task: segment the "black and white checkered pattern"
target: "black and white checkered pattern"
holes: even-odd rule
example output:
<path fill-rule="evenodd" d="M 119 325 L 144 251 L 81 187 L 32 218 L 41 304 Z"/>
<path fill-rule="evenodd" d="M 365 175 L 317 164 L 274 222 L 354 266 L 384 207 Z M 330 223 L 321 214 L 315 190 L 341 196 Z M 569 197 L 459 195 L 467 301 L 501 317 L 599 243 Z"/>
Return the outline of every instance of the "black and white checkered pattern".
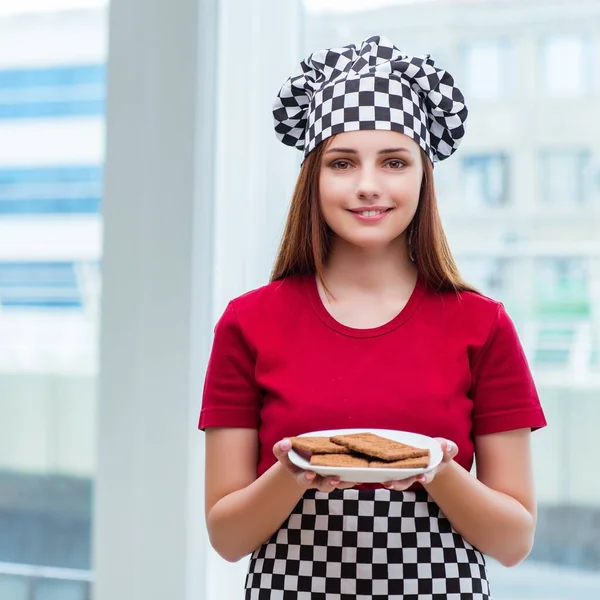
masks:
<path fill-rule="evenodd" d="M 441 161 L 456 151 L 465 133 L 465 122 L 468 114 L 463 95 L 448 72 L 436 67 L 430 56 L 412 57 L 404 54 L 385 38 L 375 36 L 364 41 L 359 49 L 354 45 L 319 51 L 312 54 L 301 63 L 299 72 L 288 79 L 279 92 L 273 107 L 276 135 L 285 144 L 303 150 L 305 157 L 322 141 L 334 135 L 349 131 L 376 129 L 394 130 L 407 135 L 419 143 L 433 162 Z"/>
<path fill-rule="evenodd" d="M 246 582 L 245 600 L 491 600 L 484 557 L 455 531 L 425 491 L 396 492 L 383 489 L 369 490 L 350 489 L 331 493 L 307 492 L 288 519 L 270 541 L 252 555 Z"/>

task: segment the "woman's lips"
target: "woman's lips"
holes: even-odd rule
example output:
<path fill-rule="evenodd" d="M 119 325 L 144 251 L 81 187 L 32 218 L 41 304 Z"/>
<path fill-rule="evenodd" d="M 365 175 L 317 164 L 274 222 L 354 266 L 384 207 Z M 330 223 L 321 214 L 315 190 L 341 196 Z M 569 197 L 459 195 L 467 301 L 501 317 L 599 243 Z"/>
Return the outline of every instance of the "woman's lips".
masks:
<path fill-rule="evenodd" d="M 350 212 L 359 220 L 363 222 L 375 222 L 380 221 L 386 217 L 390 213 L 392 209 L 387 207 L 369 207 L 371 208 L 351 209 L 350 208 Z"/>

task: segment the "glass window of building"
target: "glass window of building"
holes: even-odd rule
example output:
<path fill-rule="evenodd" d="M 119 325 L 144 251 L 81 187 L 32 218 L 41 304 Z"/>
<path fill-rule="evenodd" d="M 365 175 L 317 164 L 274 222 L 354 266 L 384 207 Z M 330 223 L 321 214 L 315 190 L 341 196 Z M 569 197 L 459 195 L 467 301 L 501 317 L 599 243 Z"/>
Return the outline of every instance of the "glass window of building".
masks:
<path fill-rule="evenodd" d="M 589 92 L 593 87 L 593 69 L 594 65 L 592 57 L 594 45 L 590 39 L 583 35 L 560 35 L 542 39 L 541 48 L 542 71 L 544 91 L 553 98 L 569 98 L 580 97 Z"/>
<path fill-rule="evenodd" d="M 65 214 L 97 214 L 100 210 L 102 170 L 98 165 L 73 165 L 67 166 L 54 166 L 16 167 L 0 168 L 0 214 L 11 215 L 35 214 L 40 215 Z"/>
<path fill-rule="evenodd" d="M 579 150 L 547 150 L 542 152 L 540 156 L 540 204 L 545 205 L 564 207 L 584 204 L 589 201 L 593 192 L 593 166 L 591 153 L 583 148 Z"/>
<path fill-rule="evenodd" d="M 506 297 L 510 282 L 509 275 L 511 264 L 510 259 L 499 257 L 487 258 L 457 257 L 461 273 L 468 282 L 472 284 L 482 292 L 494 298 Z"/>
<path fill-rule="evenodd" d="M 16 68 L 6 69 L 0 73 L 0 118 L 9 120 L 54 117 L 52 118 L 103 115 L 105 95 L 105 66 L 101 64 L 68 65 Z"/>
<path fill-rule="evenodd" d="M 566 257 L 539 258 L 536 265 L 536 277 L 537 303 L 539 314 L 546 317 L 553 316 L 589 317 L 590 311 L 588 263 L 585 259 Z"/>
<path fill-rule="evenodd" d="M 444 226 L 463 276 L 484 293 L 504 303 L 520 334 L 551 427 L 533 436 L 538 502 L 537 538 L 529 559 L 515 568 L 505 569 L 489 561 L 493 597 L 499 600 L 566 600 L 600 597 L 600 544 L 591 533 L 591 523 L 600 518 L 600 487 L 585 474 L 594 467 L 593 441 L 600 417 L 600 264 L 598 249 L 600 222 L 594 211 L 569 211 L 569 219 L 562 218 L 559 210 L 544 210 L 544 218 L 531 222 L 531 207 L 539 201 L 530 194 L 536 189 L 541 207 L 580 206 L 591 203 L 598 186 L 588 139 L 600 137 L 600 120 L 589 117 L 597 112 L 597 103 L 590 95 L 598 80 L 594 62 L 600 28 L 600 13 L 593 3 L 575 6 L 566 2 L 554 2 L 550 12 L 543 2 L 507 2 L 492 0 L 484 2 L 436 1 L 363 3 L 362 10 L 339 3 L 328 12 L 309 9 L 304 26 L 306 49 L 327 48 L 327 28 L 344 24 L 357 35 L 345 43 L 360 41 L 362 35 L 380 31 L 401 46 L 407 38 L 421 52 L 440 50 L 449 57 L 458 57 L 459 68 L 447 67 L 463 87 L 472 118 L 464 146 L 457 151 L 456 170 L 449 163 L 446 177 L 436 177 L 439 197 L 451 199 L 450 211 L 442 201 Z M 557 128 L 550 148 L 544 126 L 528 128 L 527 135 L 511 134 L 514 123 L 528 123 L 540 116 L 531 114 L 531 105 L 521 101 L 525 92 L 509 93 L 526 68 L 538 69 L 539 76 L 530 82 L 535 97 L 545 104 L 556 98 L 578 98 L 582 106 L 569 114 L 569 125 Z M 501 100 L 500 110 L 486 112 L 484 101 Z M 493 218 L 483 218 L 477 207 L 494 207 Z M 548 35 L 549 31 L 563 32 L 568 21 L 570 34 Z M 509 122 L 494 118 L 500 112 Z"/>
<path fill-rule="evenodd" d="M 512 55 L 508 43 L 499 39 L 493 40 L 479 41 L 467 43 L 463 49 L 465 76 L 465 90 L 472 100 L 482 100 L 487 101 L 500 100 L 509 96 L 512 88 L 512 78 L 514 74 L 514 67 L 511 63 Z"/>
<path fill-rule="evenodd" d="M 107 3 L 83 0 L 77 3 L 53 2 L 3 2 L 0 11 L 0 37 L 3 51 L 0 66 L 0 598 L 8 600 L 89 600 L 91 588 L 92 496 L 95 465 L 95 421 L 100 279 Z"/>
<path fill-rule="evenodd" d="M 537 336 L 534 359 L 542 368 L 561 366 L 568 369 L 577 360 L 584 361 L 584 371 L 591 370 L 597 344 L 597 329 L 590 325 L 593 318 L 590 291 L 590 261 L 583 258 L 563 257 L 545 257 L 537 260 L 535 273 L 536 283 L 535 311 L 538 322 Z"/>
<path fill-rule="evenodd" d="M 497 207 L 506 205 L 509 201 L 509 184 L 508 157 L 504 154 L 480 154 L 476 155 L 467 155 L 462 158 L 462 178 L 464 189 L 464 200 L 467 205 L 473 207 Z"/>

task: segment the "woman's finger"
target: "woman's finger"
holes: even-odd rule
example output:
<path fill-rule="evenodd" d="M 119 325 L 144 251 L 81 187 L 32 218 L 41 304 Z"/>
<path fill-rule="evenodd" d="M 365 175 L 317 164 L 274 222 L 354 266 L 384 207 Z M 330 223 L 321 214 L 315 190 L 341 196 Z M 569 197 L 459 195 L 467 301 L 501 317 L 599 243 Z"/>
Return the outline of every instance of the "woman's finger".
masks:
<path fill-rule="evenodd" d="M 318 479 L 318 477 L 316 473 L 311 471 L 301 471 L 299 475 L 301 479 L 302 479 L 306 482 L 311 483 L 315 483 Z"/>
<path fill-rule="evenodd" d="M 452 460 L 458 453 L 458 447 L 454 442 L 450 440 L 446 440 L 446 454 L 448 458 L 448 461 Z"/>
<path fill-rule="evenodd" d="M 434 478 L 437 473 L 437 469 L 432 469 L 431 471 L 424 473 L 421 475 L 417 477 L 417 481 L 422 484 L 427 484 L 432 482 Z"/>
<path fill-rule="evenodd" d="M 413 485 L 417 481 L 417 477 L 412 477 L 397 481 L 386 482 L 385 487 L 388 489 L 396 491 L 403 491 L 407 489 Z"/>
<path fill-rule="evenodd" d="M 337 489 L 341 489 L 341 490 L 354 488 L 356 485 L 355 483 L 347 482 L 339 482 L 341 483 L 336 486 Z"/>
<path fill-rule="evenodd" d="M 299 485 L 306 488 L 314 488 L 323 491 L 330 492 L 336 489 L 346 489 L 346 487 L 353 487 L 354 484 L 340 488 L 341 482 L 339 477 L 328 477 L 326 478 L 318 476 L 315 472 L 302 470 L 294 465 L 289 459 L 288 454 L 292 447 L 291 442 L 287 437 L 277 442 L 273 447 L 273 454 L 281 463 L 295 475 Z"/>
<path fill-rule="evenodd" d="M 321 492 L 328 493 L 332 492 L 335 488 L 336 489 L 335 485 L 332 485 L 330 481 L 323 479 L 317 486 L 317 490 Z"/>
<path fill-rule="evenodd" d="M 441 438 L 436 438 L 441 445 L 443 453 L 443 462 L 448 462 L 452 460 L 458 453 L 458 446 L 452 441 L 447 439 Z"/>
<path fill-rule="evenodd" d="M 337 488 L 337 487 L 340 483 L 340 479 L 336 477 L 328 477 L 323 479 L 323 487 L 326 488 L 326 489 L 328 493 L 332 491 Z"/>
<path fill-rule="evenodd" d="M 287 455 L 292 446 L 290 439 L 284 438 L 275 444 L 273 448 L 273 453 L 278 460 L 289 460 Z"/>
<path fill-rule="evenodd" d="M 289 439 L 283 439 L 276 443 L 273 448 L 273 452 L 278 461 L 282 463 L 289 471 L 296 475 L 303 470 L 293 464 L 289 458 L 288 453 L 292 447 Z"/>

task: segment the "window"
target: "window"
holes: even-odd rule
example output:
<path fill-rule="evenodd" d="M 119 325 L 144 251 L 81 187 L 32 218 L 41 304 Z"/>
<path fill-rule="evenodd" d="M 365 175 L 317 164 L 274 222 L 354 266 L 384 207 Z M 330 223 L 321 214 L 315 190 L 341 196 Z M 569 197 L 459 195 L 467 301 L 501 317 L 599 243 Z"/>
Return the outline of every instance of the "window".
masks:
<path fill-rule="evenodd" d="M 511 65 L 511 56 L 507 44 L 500 40 L 469 43 L 464 48 L 464 61 L 466 80 L 466 92 L 470 99 L 481 100 L 499 100 L 508 96 L 512 87 L 511 74 L 515 72 Z"/>
<path fill-rule="evenodd" d="M 499 257 L 485 258 L 469 258 L 458 259 L 461 275 L 471 284 L 490 297 L 497 298 L 505 297 L 508 292 L 509 280 L 508 276 L 511 266 L 511 260 Z"/>
<path fill-rule="evenodd" d="M 589 201 L 593 187 L 592 163 L 590 151 L 582 150 L 574 150 L 570 151 L 543 151 L 540 156 L 540 204 L 561 207 L 585 204 Z"/>
<path fill-rule="evenodd" d="M 82 309 L 85 295 L 85 277 L 90 273 L 89 269 L 93 269 L 95 275 L 99 276 L 98 265 L 77 264 L 72 262 L 49 263 L 7 262 L 0 262 L 0 307 L 4 310 L 11 309 Z"/>
<path fill-rule="evenodd" d="M 592 83 L 594 79 L 593 72 L 593 46 L 590 40 L 582 36 L 571 35 L 573 36 L 557 36 L 543 40 L 541 49 L 543 82 L 543 91 L 553 98 L 568 98 L 581 97 L 591 90 Z"/>
<path fill-rule="evenodd" d="M 85 65 L 83 66 L 62 66 L 39 68 L 19 68 L 0 71 L 0 120 L 59 117 L 94 116 L 103 114 L 105 97 L 105 65 Z"/>
<path fill-rule="evenodd" d="M 464 146 L 442 166 L 450 175 L 439 190 L 444 198 L 464 198 L 466 208 L 443 217 L 462 276 L 482 292 L 504 303 L 520 334 L 550 426 L 533 436 L 539 518 L 534 548 L 528 560 L 514 569 L 503 569 L 489 560 L 493 597 L 501 600 L 600 598 L 600 544 L 590 525 L 600 519 L 600 488 L 588 474 L 594 470 L 594 441 L 600 415 L 600 341 L 598 261 L 593 252 L 598 230 L 582 210 L 567 220 L 549 206 L 585 206 L 597 192 L 598 183 L 589 146 L 594 134 L 597 100 L 590 95 L 598 81 L 597 61 L 600 25 L 597 10 L 588 3 L 553 2 L 551 8 L 536 10 L 527 2 L 435 2 L 364 1 L 361 9 L 351 9 L 348 2 L 338 2 L 329 12 L 308 10 L 303 47 L 312 50 L 328 47 L 327 26 L 346 27 L 354 36 L 343 43 L 360 41 L 362 35 L 382 31 L 401 47 L 407 39 L 422 52 L 430 52 L 435 58 L 437 48 L 460 60 L 461 69 L 447 68 L 460 84 L 471 110 Z M 535 166 L 518 171 L 511 161 L 526 149 L 516 129 L 489 125 L 498 120 L 498 109 L 518 122 L 535 117 L 543 124 L 546 113 L 531 114 L 515 84 L 517 77 L 526 77 L 534 95 L 545 105 L 548 100 L 578 98 L 577 106 L 568 103 L 561 113 L 565 120 L 556 130 L 560 135 L 533 157 Z M 512 190 L 538 190 L 540 205 L 544 207 L 544 219 L 531 219 L 529 202 L 517 202 Z M 538 254 L 538 248 L 552 248 L 558 237 L 567 240 L 578 255 L 544 257 Z M 481 207 L 510 207 L 510 219 L 503 214 L 481 215 Z M 564 32 L 567 25 L 571 34 L 540 37 L 540 31 Z M 529 70 L 537 69 L 538 77 L 529 78 Z M 491 101 L 502 101 L 499 107 L 487 105 Z M 503 256 L 492 254 L 499 248 Z"/>
<path fill-rule="evenodd" d="M 586 261 L 578 258 L 560 257 L 542 258 L 537 261 L 536 270 L 537 312 L 540 318 L 558 317 L 562 319 L 569 318 L 588 317 L 590 309 L 588 282 L 588 267 Z"/>
<path fill-rule="evenodd" d="M 91 590 L 92 493 L 95 470 L 95 417 L 98 362 L 97 343 L 101 247 L 86 249 L 87 232 L 101 225 L 105 83 L 106 3 L 80 0 L 75 11 L 73 2 L 3 2 L 0 11 L 0 37 L 3 52 L 0 79 L 0 226 L 6 234 L 0 238 L 0 598 L 10 600 L 88 600 Z"/>
<path fill-rule="evenodd" d="M 493 207 L 502 206 L 508 203 L 508 157 L 503 154 L 482 154 L 466 156 L 462 158 L 463 174 L 464 196 L 466 204 L 471 207 Z"/>
<path fill-rule="evenodd" d="M 100 166 L 58 166 L 56 167 L 38 167 L 0 168 L 0 215 L 33 214 L 58 214 L 65 213 L 96 214 L 100 210 L 102 171 Z"/>
<path fill-rule="evenodd" d="M 536 320 L 538 324 L 534 360 L 542 368 L 567 368 L 576 359 L 580 364 L 575 367 L 585 372 L 591 368 L 593 360 L 593 340 L 595 330 L 591 322 L 591 311 L 592 303 L 590 295 L 588 268 L 589 262 L 584 259 L 564 257 L 540 258 L 536 264 L 535 288 L 536 292 Z"/>

